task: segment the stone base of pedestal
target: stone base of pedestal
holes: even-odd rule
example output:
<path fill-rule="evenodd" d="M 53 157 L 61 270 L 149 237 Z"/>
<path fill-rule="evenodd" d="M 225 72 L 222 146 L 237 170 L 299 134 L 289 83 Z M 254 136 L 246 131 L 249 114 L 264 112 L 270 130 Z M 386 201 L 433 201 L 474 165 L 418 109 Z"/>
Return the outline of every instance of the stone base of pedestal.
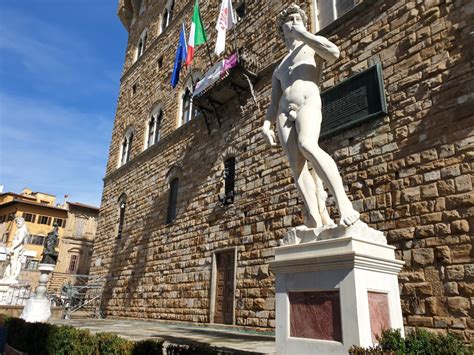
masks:
<path fill-rule="evenodd" d="M 269 264 L 276 276 L 276 354 L 346 354 L 351 345 L 370 346 L 376 341 L 375 337 L 385 328 L 397 328 L 403 330 L 403 325 L 397 276 L 404 262 L 395 259 L 394 248 L 382 242 L 376 242 L 365 236 L 356 237 L 350 236 L 279 247 L 275 248 L 275 260 Z"/>
<path fill-rule="evenodd" d="M 47 289 L 47 284 L 49 280 L 50 273 L 54 270 L 55 266 L 54 264 L 39 264 L 38 270 L 40 271 L 40 275 L 37 287 L 35 291 L 35 295 L 29 299 L 26 303 L 25 307 L 20 317 L 21 318 L 28 322 L 46 322 L 51 316 L 51 303 L 45 296 Z"/>
<path fill-rule="evenodd" d="M 51 302 L 47 299 L 37 299 L 31 298 L 27 301 L 20 318 L 28 322 L 47 322 L 51 316 Z"/>
<path fill-rule="evenodd" d="M 31 291 L 31 287 L 29 283 L 19 282 L 10 283 L 10 282 L 0 282 L 0 305 L 24 305 L 26 301 L 30 295 Z"/>

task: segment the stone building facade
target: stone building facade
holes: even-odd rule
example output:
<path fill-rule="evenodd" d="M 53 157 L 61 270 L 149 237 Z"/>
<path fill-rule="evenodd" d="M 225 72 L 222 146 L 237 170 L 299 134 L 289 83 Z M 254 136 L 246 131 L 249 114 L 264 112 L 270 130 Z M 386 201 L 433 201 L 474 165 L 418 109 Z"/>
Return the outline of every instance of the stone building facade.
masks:
<path fill-rule="evenodd" d="M 268 263 L 273 257 L 273 249 L 289 228 L 302 223 L 301 202 L 293 185 L 289 166 L 281 149 L 267 147 L 258 133 L 270 98 L 272 70 L 287 52 L 275 26 L 276 15 L 291 2 L 284 0 L 233 2 L 241 16 L 234 34 L 230 34 L 225 57 L 237 48 L 243 48 L 254 54 L 259 66 L 258 77 L 253 86 L 254 100 L 250 88 L 216 108 L 217 114 L 199 115 L 184 124 L 182 99 L 190 82 L 197 80 L 218 58 L 200 46 L 192 68 L 185 68 L 175 90 L 171 89 L 170 80 L 181 23 L 185 21 L 188 30 L 194 1 L 142 1 L 120 0 L 119 16 L 129 32 L 129 37 L 107 167 L 91 273 L 107 279 L 100 304 L 105 315 L 206 323 L 222 323 L 268 331 L 275 327 L 274 300 L 274 279 Z M 474 193 L 472 188 L 474 124 L 473 35 L 473 5 L 464 0 L 394 1 L 333 1 L 337 8 L 348 6 L 346 13 L 323 19 L 323 1 L 298 1 L 308 14 L 311 29 L 331 39 L 341 50 L 341 58 L 323 71 L 322 90 L 327 89 L 375 65 L 381 66 L 388 114 L 351 125 L 325 136 L 320 143 L 336 160 L 348 192 L 363 221 L 386 233 L 389 243 L 397 247 L 397 256 L 406 263 L 399 281 L 406 327 L 420 326 L 443 332 L 449 329 L 471 340 L 474 331 L 473 312 L 474 272 L 472 244 L 474 225 Z M 200 1 L 201 15 L 209 34 L 211 52 L 216 38 L 215 24 L 220 0 Z M 235 157 L 235 184 L 232 204 L 219 202 L 225 187 L 225 161 Z M 150 135 L 152 117 L 159 118 L 159 137 Z M 169 218 L 170 202 L 176 205 L 175 218 Z"/>

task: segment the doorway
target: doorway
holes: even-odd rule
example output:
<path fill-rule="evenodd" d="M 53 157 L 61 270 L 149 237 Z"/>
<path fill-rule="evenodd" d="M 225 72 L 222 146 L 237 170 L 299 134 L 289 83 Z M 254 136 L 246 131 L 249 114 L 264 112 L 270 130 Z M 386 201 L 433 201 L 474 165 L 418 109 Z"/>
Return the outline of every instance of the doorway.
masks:
<path fill-rule="evenodd" d="M 215 294 L 214 322 L 222 324 L 233 324 L 234 308 L 234 294 L 235 262 L 235 250 L 220 252 L 215 254 L 216 269 Z"/>

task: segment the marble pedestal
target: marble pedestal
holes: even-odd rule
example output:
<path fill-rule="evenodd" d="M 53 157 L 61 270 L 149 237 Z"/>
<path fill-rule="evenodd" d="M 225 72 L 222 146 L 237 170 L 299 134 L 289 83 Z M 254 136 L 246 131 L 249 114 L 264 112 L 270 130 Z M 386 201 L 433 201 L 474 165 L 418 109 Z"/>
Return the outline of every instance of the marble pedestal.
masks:
<path fill-rule="evenodd" d="M 403 331 L 403 325 L 397 276 L 404 263 L 395 259 L 394 247 L 387 245 L 382 234 L 364 225 L 347 228 L 347 233 L 335 233 L 339 237 L 332 239 L 326 237 L 330 231 L 326 231 L 323 240 L 318 240 L 316 232 L 314 241 L 298 244 L 288 243 L 275 249 L 275 260 L 269 264 L 276 277 L 276 346 L 277 354 L 346 354 L 351 345 L 370 346 L 375 342 L 375 334 L 380 334 L 383 328 L 399 328 Z M 304 231 L 298 239 L 303 240 L 308 231 Z"/>
<path fill-rule="evenodd" d="M 47 284 L 49 280 L 50 274 L 55 268 L 55 264 L 39 264 L 38 270 L 40 271 L 39 284 L 35 291 L 35 295 L 29 299 L 26 303 L 22 313 L 20 317 L 21 318 L 28 322 L 46 322 L 51 316 L 51 305 L 50 300 L 46 298 Z"/>

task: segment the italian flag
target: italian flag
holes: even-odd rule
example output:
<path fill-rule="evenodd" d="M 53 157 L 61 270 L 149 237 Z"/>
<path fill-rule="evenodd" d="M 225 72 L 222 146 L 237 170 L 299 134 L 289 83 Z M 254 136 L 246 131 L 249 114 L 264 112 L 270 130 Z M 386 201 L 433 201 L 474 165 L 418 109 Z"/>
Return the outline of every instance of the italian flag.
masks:
<path fill-rule="evenodd" d="M 198 0 L 195 1 L 195 2 L 192 20 L 189 38 L 187 56 L 185 64 L 190 65 L 193 60 L 195 47 L 199 45 L 204 44 L 207 40 L 207 39 L 204 27 L 202 23 L 199 11 Z"/>

